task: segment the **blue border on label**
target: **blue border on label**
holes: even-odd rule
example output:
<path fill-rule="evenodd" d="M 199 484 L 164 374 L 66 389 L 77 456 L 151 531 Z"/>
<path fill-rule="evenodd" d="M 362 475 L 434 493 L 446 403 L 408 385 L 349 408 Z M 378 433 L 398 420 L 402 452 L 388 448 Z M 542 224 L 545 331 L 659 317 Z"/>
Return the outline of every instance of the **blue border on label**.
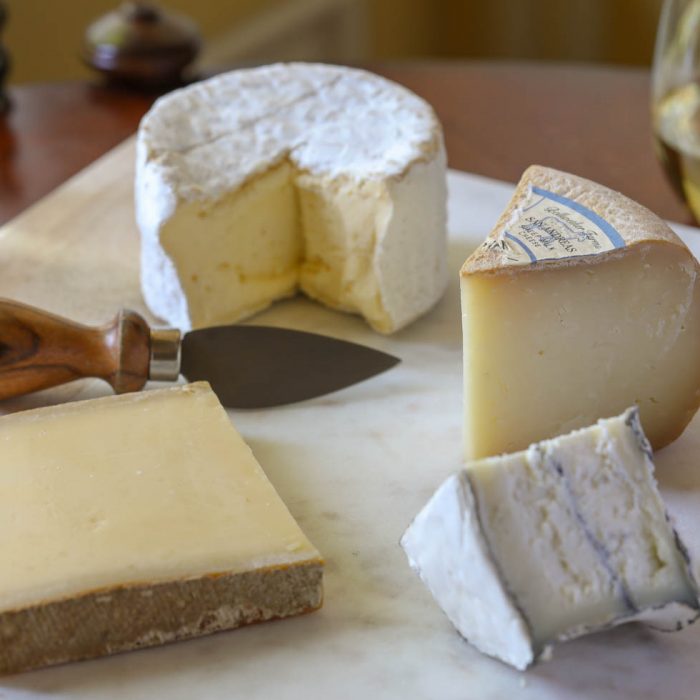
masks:
<path fill-rule="evenodd" d="M 510 233 L 507 230 L 504 235 L 506 237 L 518 244 L 526 253 L 529 257 L 532 263 L 538 262 L 538 259 L 526 244 L 520 239 Z"/>
<path fill-rule="evenodd" d="M 560 195 L 553 193 L 535 186 L 533 186 L 532 191 L 541 196 L 545 197 L 572 209 L 588 219 L 598 227 L 608 238 L 615 248 L 623 248 L 626 244 L 622 237 L 612 225 L 594 212 L 577 202 Z M 526 248 L 526 252 L 532 257 L 531 251 Z"/>

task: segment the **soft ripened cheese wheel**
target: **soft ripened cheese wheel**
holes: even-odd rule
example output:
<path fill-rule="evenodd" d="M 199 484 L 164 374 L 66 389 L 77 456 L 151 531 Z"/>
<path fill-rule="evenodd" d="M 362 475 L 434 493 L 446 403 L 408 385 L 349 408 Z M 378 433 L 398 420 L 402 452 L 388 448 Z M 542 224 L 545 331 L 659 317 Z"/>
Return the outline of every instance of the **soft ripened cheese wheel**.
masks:
<path fill-rule="evenodd" d="M 389 333 L 401 328 L 434 306 L 446 287 L 446 162 L 440 126 L 430 106 L 403 87 L 361 70 L 314 64 L 277 64 L 266 67 L 230 72 L 160 98 L 140 124 L 137 146 L 136 211 L 142 238 L 141 280 L 144 297 L 153 314 L 182 329 L 228 323 L 244 318 L 299 289 L 333 308 L 362 314 L 375 329 Z"/>
<path fill-rule="evenodd" d="M 643 434 L 636 407 L 615 418 L 600 421 L 595 426 L 531 446 L 527 451 L 474 462 L 442 484 L 408 529 L 401 541 L 411 563 L 458 631 L 480 650 L 522 670 L 545 654 L 553 643 L 625 622 L 642 621 L 665 631 L 677 630 L 696 619 L 699 613 L 698 589 L 684 547 L 669 522 L 654 479 L 650 447 Z"/>
<path fill-rule="evenodd" d="M 322 605 L 322 560 L 287 510 L 206 382 L 156 391 L 110 397 L 18 413 L 0 418 L 0 672 L 8 673 L 174 641 L 260 621 L 308 612 Z"/>
<path fill-rule="evenodd" d="M 588 425 L 603 417 L 617 415 L 629 405 L 639 405 L 642 423 L 654 448 L 662 447 L 680 435 L 700 404 L 700 291 L 698 262 L 680 239 L 657 217 L 636 202 L 591 181 L 535 165 L 525 172 L 507 209 L 486 241 L 467 259 L 461 271 L 464 354 L 465 453 L 468 460 L 526 448 L 530 443 Z"/>

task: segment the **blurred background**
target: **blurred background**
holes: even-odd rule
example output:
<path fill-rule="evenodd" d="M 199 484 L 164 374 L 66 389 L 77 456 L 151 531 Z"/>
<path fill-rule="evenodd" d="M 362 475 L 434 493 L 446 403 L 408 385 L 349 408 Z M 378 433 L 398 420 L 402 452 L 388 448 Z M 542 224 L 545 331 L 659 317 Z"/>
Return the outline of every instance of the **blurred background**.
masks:
<path fill-rule="evenodd" d="M 163 0 L 160 4 L 191 17 L 200 27 L 205 43 L 199 62 L 204 71 L 214 71 L 246 63 L 296 59 L 345 62 L 423 58 L 475 58 L 594 62 L 627 65 L 650 65 L 661 0 Z M 4 0 L 10 17 L 2 36 L 13 60 L 9 84 L 78 79 L 91 75 L 78 57 L 86 27 L 96 18 L 119 5 L 118 0 Z"/>

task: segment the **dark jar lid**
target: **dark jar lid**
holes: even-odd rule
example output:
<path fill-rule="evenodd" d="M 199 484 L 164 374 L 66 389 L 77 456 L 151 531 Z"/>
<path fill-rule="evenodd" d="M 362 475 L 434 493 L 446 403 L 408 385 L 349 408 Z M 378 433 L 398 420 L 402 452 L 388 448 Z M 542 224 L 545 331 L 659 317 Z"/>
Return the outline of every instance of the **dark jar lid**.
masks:
<path fill-rule="evenodd" d="M 112 80 L 127 84 L 146 87 L 163 87 L 182 83 L 184 69 L 193 62 L 199 52 L 201 41 L 197 27 L 190 18 L 165 10 L 148 2 L 125 2 L 117 9 L 99 18 L 87 28 L 82 55 L 86 63 Z"/>

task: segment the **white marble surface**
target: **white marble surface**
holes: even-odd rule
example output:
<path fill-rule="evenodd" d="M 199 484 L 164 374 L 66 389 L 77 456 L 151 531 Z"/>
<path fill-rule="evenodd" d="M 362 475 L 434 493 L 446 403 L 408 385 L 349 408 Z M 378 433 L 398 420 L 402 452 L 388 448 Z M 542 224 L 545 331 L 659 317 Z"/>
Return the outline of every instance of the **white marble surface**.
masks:
<path fill-rule="evenodd" d="M 386 339 L 371 332 L 361 320 L 332 312 L 301 298 L 282 303 L 254 321 L 320 331 L 385 349 L 402 357 L 402 365 L 382 376 L 330 396 L 279 409 L 230 414 L 303 529 L 326 557 L 326 600 L 322 611 L 305 617 L 261 625 L 187 642 L 0 679 L 0 698 L 172 698 L 371 698 L 482 699 L 667 698 L 689 700 L 700 695 L 700 624 L 677 634 L 660 634 L 634 624 L 558 646 L 553 660 L 523 674 L 479 654 L 458 636 L 408 566 L 398 543 L 402 531 L 441 480 L 460 465 L 461 417 L 461 336 L 457 272 L 464 258 L 486 234 L 512 192 L 512 186 L 454 172 L 450 176 L 450 266 L 453 279 L 444 298 L 433 312 L 398 335 Z M 125 212 L 109 214 L 122 228 L 118 245 L 101 239 L 111 237 L 97 220 L 94 235 L 68 266 L 70 247 L 56 252 L 53 263 L 36 271 L 29 265 L 32 254 L 19 239 L 41 219 L 35 213 L 0 231 L 0 257 L 14 256 L 13 272 L 0 266 L 0 292 L 93 320 L 128 301 L 138 304 L 133 255 L 115 276 L 101 278 L 99 293 L 77 302 L 77 291 L 88 292 L 95 279 L 84 266 L 90 264 L 108 273 L 110 255 L 133 250 L 135 236 Z M 658 455 L 658 477 L 681 531 L 700 559 L 700 421 L 696 419 L 685 435 Z M 22 408 L 41 401 L 82 397 L 96 392 L 94 384 L 14 402 L 10 408 Z M 68 194 L 81 194 L 99 172 L 70 183 Z M 681 232 L 694 248 L 700 252 L 700 233 L 684 228 Z"/>

